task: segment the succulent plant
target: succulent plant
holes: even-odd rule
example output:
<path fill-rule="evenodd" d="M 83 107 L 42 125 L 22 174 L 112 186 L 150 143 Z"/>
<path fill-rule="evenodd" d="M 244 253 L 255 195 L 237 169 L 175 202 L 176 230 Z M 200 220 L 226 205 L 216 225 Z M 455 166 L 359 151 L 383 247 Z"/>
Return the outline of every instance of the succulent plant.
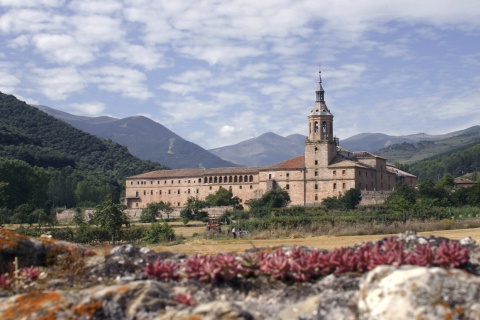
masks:
<path fill-rule="evenodd" d="M 149 277 L 161 281 L 178 280 L 180 276 L 178 272 L 179 266 L 177 263 L 168 261 L 162 261 L 158 259 L 153 263 L 149 263 L 144 269 L 144 273 Z"/>
<path fill-rule="evenodd" d="M 0 275 L 0 289 L 2 289 L 10 287 L 12 284 L 12 283 L 8 277 L 8 275 L 2 275 L 4 274 Z"/>

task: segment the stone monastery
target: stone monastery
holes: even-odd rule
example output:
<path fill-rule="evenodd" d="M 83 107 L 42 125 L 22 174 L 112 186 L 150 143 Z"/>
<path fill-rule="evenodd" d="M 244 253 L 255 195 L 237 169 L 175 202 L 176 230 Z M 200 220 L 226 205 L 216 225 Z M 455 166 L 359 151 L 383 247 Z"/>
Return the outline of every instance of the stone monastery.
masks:
<path fill-rule="evenodd" d="M 311 206 L 320 205 L 323 198 L 337 196 L 352 188 L 359 188 L 364 195 L 386 191 L 392 191 L 399 180 L 413 186 L 416 182 L 416 177 L 387 163 L 385 158 L 368 152 L 350 152 L 340 147 L 338 138 L 334 137 L 333 117 L 324 100 L 325 91 L 322 86 L 321 72 L 319 72 L 319 84 L 316 93 L 316 101 L 308 117 L 308 136 L 305 142 L 305 155 L 281 162 L 270 166 L 199 169 L 183 169 L 154 171 L 126 178 L 126 204 L 128 208 L 145 208 L 149 202 L 170 202 L 173 207 L 182 207 L 191 196 L 203 200 L 207 195 L 215 193 L 221 186 L 240 198 L 241 204 L 248 204 L 248 200 L 258 198 L 271 189 L 282 188 L 289 193 L 291 200 L 290 206 Z"/>

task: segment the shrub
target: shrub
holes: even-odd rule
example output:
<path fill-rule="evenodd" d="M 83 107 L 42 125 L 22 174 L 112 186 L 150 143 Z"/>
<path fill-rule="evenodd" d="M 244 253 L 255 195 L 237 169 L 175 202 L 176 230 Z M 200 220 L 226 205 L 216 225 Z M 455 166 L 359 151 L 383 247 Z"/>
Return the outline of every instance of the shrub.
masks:
<path fill-rule="evenodd" d="M 157 223 L 152 223 L 149 229 L 145 231 L 143 238 L 144 241 L 150 243 L 156 243 L 160 242 L 173 241 L 175 240 L 175 236 L 173 228 L 167 223 L 166 222 L 160 225 L 160 224 L 156 222 Z"/>

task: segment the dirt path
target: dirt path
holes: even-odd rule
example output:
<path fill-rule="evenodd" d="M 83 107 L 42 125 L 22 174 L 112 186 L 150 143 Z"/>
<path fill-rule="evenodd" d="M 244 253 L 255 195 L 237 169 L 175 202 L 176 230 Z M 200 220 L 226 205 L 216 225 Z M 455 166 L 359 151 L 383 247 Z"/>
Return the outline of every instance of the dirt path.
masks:
<path fill-rule="evenodd" d="M 262 247 L 284 245 L 297 245 L 320 248 L 330 250 L 334 248 L 345 246 L 351 246 L 357 243 L 368 241 L 377 241 L 389 235 L 369 235 L 367 236 L 323 236 L 303 238 L 290 238 L 263 240 L 234 239 L 222 240 L 198 240 L 188 241 L 183 244 L 171 246 L 156 246 L 151 248 L 156 251 L 166 251 L 190 254 L 196 253 L 205 254 L 236 252 L 240 252 L 253 247 Z M 465 237 L 470 236 L 478 242 L 480 242 L 480 228 L 474 229 L 465 229 L 423 232 L 419 234 L 426 236 L 431 235 L 446 237 L 446 238 L 458 240 Z"/>

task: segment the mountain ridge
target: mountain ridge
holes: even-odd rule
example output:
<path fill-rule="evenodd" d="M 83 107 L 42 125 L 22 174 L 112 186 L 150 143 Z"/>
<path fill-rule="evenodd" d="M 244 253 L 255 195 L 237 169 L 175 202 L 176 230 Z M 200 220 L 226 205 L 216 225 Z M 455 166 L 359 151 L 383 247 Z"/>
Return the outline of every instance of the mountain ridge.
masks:
<path fill-rule="evenodd" d="M 184 139 L 161 124 L 154 121 L 144 116 L 133 116 L 121 119 L 109 117 L 93 117 L 77 116 L 45 106 L 34 106 L 39 109 L 79 129 L 106 139 L 110 139 L 127 147 L 132 154 L 140 158 L 161 163 L 173 168 L 199 168 L 226 167 L 239 166 L 235 164 L 222 159 L 193 143 Z"/>

